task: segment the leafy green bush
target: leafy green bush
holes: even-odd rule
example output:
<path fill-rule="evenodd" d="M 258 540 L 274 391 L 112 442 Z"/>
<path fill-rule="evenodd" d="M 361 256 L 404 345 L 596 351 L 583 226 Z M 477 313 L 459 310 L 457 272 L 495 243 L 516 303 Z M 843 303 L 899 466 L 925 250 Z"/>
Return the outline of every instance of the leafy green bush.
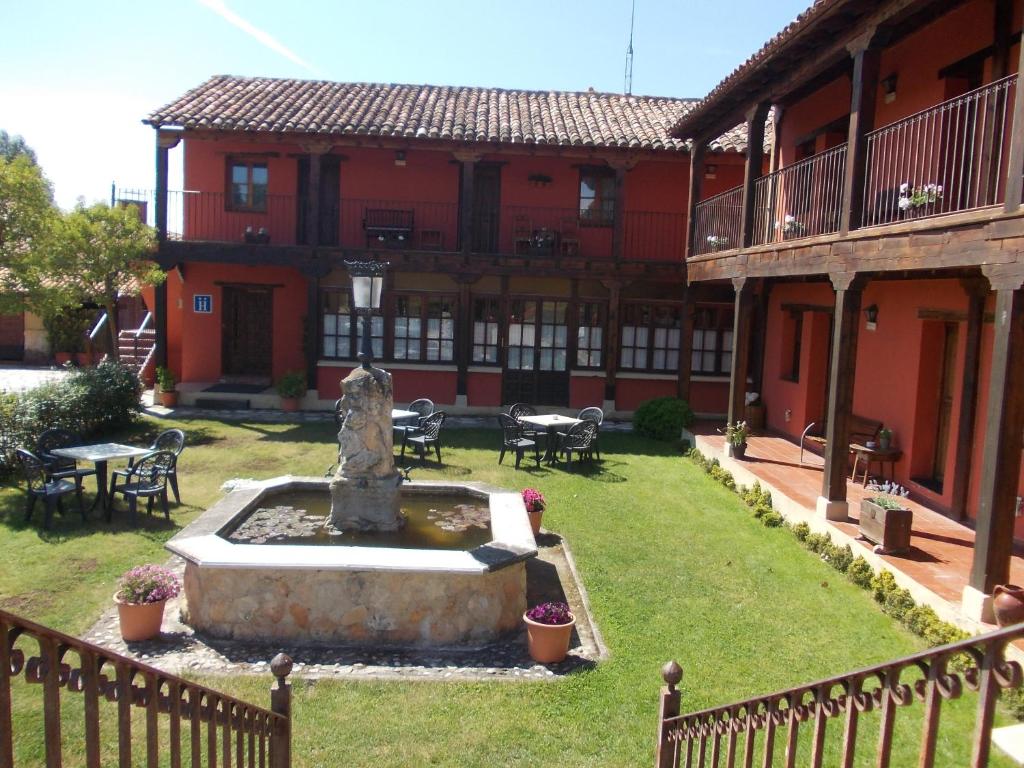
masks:
<path fill-rule="evenodd" d="M 692 410 L 687 402 L 678 398 L 664 397 L 643 402 L 634 413 L 633 422 L 634 429 L 638 434 L 651 438 L 664 441 L 670 441 L 679 439 L 681 431 L 692 424 L 694 417 Z"/>
<path fill-rule="evenodd" d="M 67 308 L 43 318 L 43 324 L 54 352 L 66 352 L 73 353 L 85 351 L 85 337 L 95 310 Z"/>
<path fill-rule="evenodd" d="M 847 576 L 851 582 L 864 589 L 869 589 L 874 573 L 873 569 L 863 556 L 857 556 L 850 564 L 847 570 Z"/>
<path fill-rule="evenodd" d="M 792 531 L 797 540 L 803 543 L 810 534 L 811 533 L 809 525 L 805 522 L 801 522 L 796 524 L 792 527 Z"/>
<path fill-rule="evenodd" d="M 104 362 L 94 367 L 75 370 L 63 379 L 47 383 L 26 392 L 0 395 L 0 468 L 13 466 L 15 449 L 23 446 L 33 449 L 40 434 L 48 428 L 60 427 L 87 437 L 121 426 L 131 421 L 139 410 L 140 382 L 134 372 L 116 362 Z"/>

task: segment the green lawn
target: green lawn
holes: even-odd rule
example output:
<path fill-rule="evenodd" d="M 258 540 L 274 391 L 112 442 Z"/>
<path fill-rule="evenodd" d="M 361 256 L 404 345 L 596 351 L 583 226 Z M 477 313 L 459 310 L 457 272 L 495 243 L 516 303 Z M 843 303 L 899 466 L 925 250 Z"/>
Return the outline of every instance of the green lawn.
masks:
<path fill-rule="evenodd" d="M 629 435 L 603 434 L 603 470 L 572 475 L 561 470 L 497 467 L 496 430 L 446 430 L 445 467 L 413 470 L 413 479 L 446 478 L 484 481 L 516 490 L 532 484 L 549 498 L 544 526 L 563 535 L 572 549 L 611 657 L 598 666 L 553 683 L 295 682 L 295 753 L 297 766 L 374 765 L 529 766 L 547 760 L 559 765 L 651 765 L 661 664 L 672 657 L 684 666 L 683 710 L 694 710 L 836 674 L 918 650 L 922 643 L 879 612 L 869 596 L 799 546 L 788 530 L 763 528 L 737 498 L 668 446 Z M 200 421 L 142 422 L 122 438 L 143 442 L 166 426 L 181 426 L 193 438 L 179 465 L 185 504 L 173 511 L 174 527 L 154 521 L 137 530 L 126 527 L 123 514 L 111 525 L 95 522 L 83 527 L 75 514 L 59 520 L 52 533 L 22 522 L 23 493 L 8 486 L 0 488 L 0 605 L 71 633 L 84 631 L 109 603 L 117 575 L 134 564 L 164 561 L 163 543 L 217 497 L 225 478 L 321 473 L 333 460 L 333 429 L 328 425 L 273 425 Z M 937 765 L 962 765 L 973 720 L 973 695 L 943 706 L 943 733 Z M 919 706 L 901 712 L 897 721 L 898 765 L 914 763 L 920 729 Z M 269 679 L 231 677 L 203 681 L 259 703 L 267 703 Z M 23 726 L 17 746 L 26 766 L 38 764 L 38 739 L 25 733 L 38 719 L 34 704 L 22 701 L 17 708 Z M 861 726 L 862 757 L 867 765 L 878 735 L 869 716 Z M 829 743 L 834 749 L 842 729 L 839 721 L 829 726 Z M 19 686 L 16 694 L 39 696 L 39 689 Z"/>

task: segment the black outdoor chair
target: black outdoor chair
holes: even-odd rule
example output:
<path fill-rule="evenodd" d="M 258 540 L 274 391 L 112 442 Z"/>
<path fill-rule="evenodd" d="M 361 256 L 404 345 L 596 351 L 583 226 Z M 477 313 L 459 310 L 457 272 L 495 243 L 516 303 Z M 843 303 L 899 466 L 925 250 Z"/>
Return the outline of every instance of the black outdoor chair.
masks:
<path fill-rule="evenodd" d="M 124 496 L 128 504 L 132 524 L 137 523 L 137 507 L 139 498 L 147 499 L 147 513 L 152 515 L 153 501 L 159 496 L 166 520 L 170 519 L 167 492 L 168 477 L 175 469 L 177 457 L 172 451 L 154 451 L 139 458 L 133 466 L 128 469 L 123 483 L 116 487 L 116 492 Z M 108 522 L 113 508 L 113 495 L 112 493 L 108 510 Z"/>
<path fill-rule="evenodd" d="M 538 413 L 536 408 L 526 403 L 516 403 L 509 407 L 508 415 L 517 420 L 525 416 L 534 416 Z M 523 424 L 523 436 L 535 440 L 547 437 L 547 431 L 530 424 Z"/>
<path fill-rule="evenodd" d="M 434 403 L 430 400 L 425 398 L 421 398 L 411 402 L 407 410 L 417 413 L 418 417 L 415 423 L 394 424 L 393 428 L 395 439 L 400 441 L 404 448 L 408 435 L 416 433 L 425 418 L 431 415 L 434 411 Z"/>
<path fill-rule="evenodd" d="M 75 433 L 61 428 L 52 428 L 44 431 L 37 440 L 37 457 L 42 461 L 49 479 L 72 479 L 76 487 L 80 488 L 84 477 L 98 474 L 95 467 L 79 468 L 75 460 L 52 455 L 51 450 L 75 447 L 82 445 L 81 437 Z"/>
<path fill-rule="evenodd" d="M 604 415 L 602 409 L 597 407 L 588 407 L 581 410 L 577 417 L 580 420 L 593 422 L 597 427 L 593 443 L 593 449 L 599 461 L 601 458 L 599 445 L 600 433 L 600 427 L 603 422 Z"/>
<path fill-rule="evenodd" d="M 592 421 L 581 421 L 570 428 L 560 439 L 559 452 L 564 453 L 566 457 L 567 468 L 571 468 L 574 452 L 581 459 L 591 459 L 593 448 L 597 433 L 597 425 Z"/>
<path fill-rule="evenodd" d="M 150 451 L 168 451 L 174 453 L 176 460 L 184 450 L 186 440 L 184 432 L 179 429 L 169 429 L 159 434 L 150 446 Z M 111 476 L 109 496 L 113 497 L 119 479 L 123 481 L 127 478 L 135 462 L 130 460 L 128 468 L 114 471 Z M 176 465 L 176 461 L 167 477 L 174 495 L 176 504 L 180 504 L 180 498 Z"/>
<path fill-rule="evenodd" d="M 420 461 L 425 461 L 426 450 L 429 445 L 433 445 L 439 463 L 441 463 L 440 442 L 440 432 L 446 417 L 445 411 L 436 411 L 422 420 L 418 429 L 415 433 L 409 434 L 403 444 L 401 457 L 404 457 L 405 443 L 412 444 L 416 448 Z"/>
<path fill-rule="evenodd" d="M 43 498 L 46 508 L 43 527 L 49 529 L 55 507 L 63 514 L 62 497 L 72 492 L 76 494 L 80 513 L 83 521 L 87 520 L 82 498 L 81 484 L 62 478 L 52 479 L 49 475 L 42 459 L 29 451 L 17 448 L 16 455 L 21 465 L 26 482 L 26 489 L 28 494 L 25 520 L 30 521 L 37 499 Z"/>
<path fill-rule="evenodd" d="M 539 468 L 540 464 L 540 456 L 538 444 L 535 440 L 524 437 L 523 432 L 523 425 L 508 414 L 498 414 L 498 421 L 502 431 L 502 445 L 499 457 L 499 466 L 508 450 L 516 453 L 515 468 L 519 469 L 521 461 L 526 450 L 532 448 L 535 454 L 535 460 Z"/>

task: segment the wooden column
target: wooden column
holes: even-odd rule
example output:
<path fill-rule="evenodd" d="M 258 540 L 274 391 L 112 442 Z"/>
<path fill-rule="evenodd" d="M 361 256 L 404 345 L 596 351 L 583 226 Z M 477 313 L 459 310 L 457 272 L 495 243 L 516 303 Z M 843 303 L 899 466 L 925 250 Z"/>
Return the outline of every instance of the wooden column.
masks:
<path fill-rule="evenodd" d="M 685 255 L 687 259 L 694 255 L 694 241 L 696 229 L 696 222 L 695 209 L 701 199 L 707 146 L 707 141 L 702 137 L 694 137 L 690 157 L 690 169 L 687 204 L 687 225 Z"/>
<path fill-rule="evenodd" d="M 460 251 L 467 256 L 472 253 L 473 243 L 474 208 L 474 184 L 476 163 L 480 160 L 481 154 L 477 152 L 457 151 L 452 154 L 461 164 L 460 211 Z"/>
<path fill-rule="evenodd" d="M 847 518 L 847 476 L 849 468 L 849 425 L 852 409 L 858 336 L 861 317 L 862 281 L 853 273 L 834 273 L 830 275 L 835 292 L 832 348 L 826 417 L 826 434 L 825 463 L 822 490 L 817 506 L 828 520 L 841 520 Z"/>
<path fill-rule="evenodd" d="M 158 250 L 158 255 L 167 239 L 169 150 L 180 142 L 180 133 L 158 130 L 156 136 L 156 159 L 155 221 Z M 154 287 L 154 305 L 153 310 L 156 348 L 154 354 L 155 366 L 166 367 L 168 363 L 167 343 L 167 290 L 165 281 Z"/>
<path fill-rule="evenodd" d="M 306 267 L 302 271 L 307 283 L 306 316 L 304 327 L 304 337 L 303 344 L 306 363 L 306 370 L 307 388 L 312 389 L 317 389 L 318 363 L 320 351 L 319 298 L 320 279 L 327 274 L 327 270 L 319 265 Z"/>
<path fill-rule="evenodd" d="M 840 234 L 844 235 L 860 226 L 862 218 L 866 156 L 866 134 L 874 128 L 876 97 L 878 86 L 880 51 L 870 46 L 875 38 L 875 29 L 870 29 L 863 35 L 849 44 L 848 48 L 853 58 L 853 64 L 850 115 L 840 225 Z"/>
<path fill-rule="evenodd" d="M 785 111 L 784 107 L 779 104 L 775 104 L 772 123 L 773 127 L 770 157 L 769 173 L 775 173 L 779 168 L 781 160 L 781 144 L 780 139 Z"/>
<path fill-rule="evenodd" d="M 963 279 L 961 283 L 968 297 L 968 306 L 965 349 L 960 398 L 960 410 L 956 446 L 956 452 L 951 501 L 951 515 L 957 520 L 967 519 L 967 505 L 972 465 L 977 405 L 981 340 L 984 310 L 988 291 L 988 283 L 984 278 Z"/>
<path fill-rule="evenodd" d="M 770 102 L 762 102 L 751 108 L 746 114 L 747 144 L 747 153 L 743 186 L 743 197 L 740 235 L 742 247 L 749 247 L 753 244 L 755 205 L 755 183 L 762 176 L 765 123 L 770 106 Z"/>
<path fill-rule="evenodd" d="M 1013 544 L 1014 519 L 1024 427 L 1024 399 L 1020 396 L 1024 388 L 1024 292 L 1021 288 L 1021 276 L 999 279 L 988 273 L 989 279 L 996 294 L 993 346 L 976 530 L 974 556 L 968 587 L 984 595 L 991 595 L 994 587 L 1009 582 L 1009 567 Z"/>
<path fill-rule="evenodd" d="M 687 285 L 684 289 L 684 303 L 682 309 L 678 368 L 677 391 L 678 398 L 689 402 L 692 370 L 692 348 L 695 306 L 694 288 Z"/>
<path fill-rule="evenodd" d="M 613 168 L 615 173 L 614 182 L 615 191 L 612 240 L 612 255 L 616 265 L 622 261 L 625 249 L 625 197 L 624 193 L 626 173 L 634 167 L 637 161 L 636 157 L 631 154 L 625 157 L 612 159 L 608 161 L 609 166 Z"/>
<path fill-rule="evenodd" d="M 313 247 L 319 245 L 320 239 L 320 188 L 322 152 L 307 148 L 309 152 L 308 157 L 309 168 L 306 195 L 306 244 Z"/>
<path fill-rule="evenodd" d="M 1004 208 L 1008 212 L 1016 212 L 1022 205 L 1022 185 L 1024 185 L 1024 41 L 1021 42 L 1016 81 L 1016 96 L 1014 105 L 1013 120 L 1007 164 L 1007 179 Z"/>
<path fill-rule="evenodd" d="M 743 420 L 745 411 L 745 397 L 747 386 L 750 349 L 753 289 L 754 281 L 743 276 L 732 280 L 735 292 L 733 338 L 728 415 L 728 423 L 734 423 Z"/>
<path fill-rule="evenodd" d="M 456 361 L 458 369 L 457 378 L 457 396 L 466 399 L 468 394 L 468 368 L 471 360 L 473 319 L 472 314 L 471 285 L 478 280 L 479 275 L 457 275 L 455 278 L 458 285 L 458 298 L 456 332 Z"/>
<path fill-rule="evenodd" d="M 753 328 L 751 334 L 751 357 L 749 369 L 749 377 L 752 381 L 753 390 L 763 395 L 763 377 L 765 354 L 767 324 L 771 283 L 771 279 L 764 279 L 761 283 L 761 290 L 753 299 Z"/>
<path fill-rule="evenodd" d="M 607 328 L 605 337 L 604 356 L 606 376 L 604 401 L 614 403 L 616 398 L 616 373 L 618 365 L 620 330 L 620 301 L 622 285 L 619 281 L 602 281 L 602 284 L 609 290 Z"/>
<path fill-rule="evenodd" d="M 1013 17 L 1013 0 L 995 0 L 994 5 L 993 43 L 993 50 L 991 66 L 991 80 L 995 81 L 1006 76 L 1010 70 L 1010 50 L 1013 43 L 1013 35 L 1011 28 Z"/>

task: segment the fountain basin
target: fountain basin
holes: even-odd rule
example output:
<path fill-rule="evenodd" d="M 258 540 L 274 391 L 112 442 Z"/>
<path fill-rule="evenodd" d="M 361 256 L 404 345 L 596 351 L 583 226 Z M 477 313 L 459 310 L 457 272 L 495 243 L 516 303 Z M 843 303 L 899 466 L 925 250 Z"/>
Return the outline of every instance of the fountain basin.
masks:
<path fill-rule="evenodd" d="M 519 626 L 526 603 L 526 560 L 536 555 L 536 545 L 520 495 L 475 483 L 409 482 L 402 485 L 402 496 L 458 495 L 487 504 L 490 514 L 491 541 L 467 550 L 417 549 L 351 545 L 249 544 L 233 542 L 226 537 L 267 500 L 288 492 L 317 492 L 329 496 L 329 479 L 286 476 L 232 491 L 171 540 L 166 548 L 185 559 L 183 620 L 198 631 L 215 638 L 339 645 L 430 646 L 437 647 L 482 645 Z"/>

